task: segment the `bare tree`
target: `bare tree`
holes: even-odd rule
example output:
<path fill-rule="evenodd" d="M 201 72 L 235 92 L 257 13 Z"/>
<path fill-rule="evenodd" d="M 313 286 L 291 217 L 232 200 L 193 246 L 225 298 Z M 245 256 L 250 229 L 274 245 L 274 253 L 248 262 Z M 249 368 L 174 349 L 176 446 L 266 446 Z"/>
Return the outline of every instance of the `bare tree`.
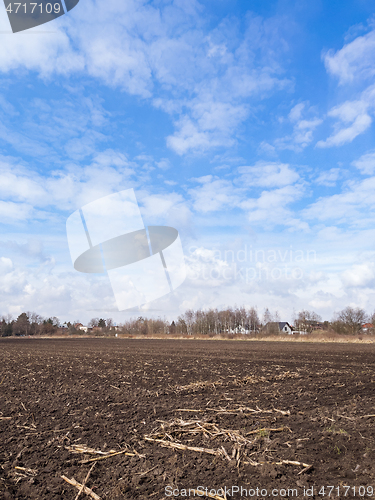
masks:
<path fill-rule="evenodd" d="M 88 322 L 88 326 L 92 328 L 98 326 L 100 320 L 98 319 L 100 318 L 93 318 Z"/>
<path fill-rule="evenodd" d="M 38 314 L 34 312 L 30 313 L 27 313 L 29 319 L 30 325 L 30 335 L 35 335 L 39 333 L 40 331 L 40 326 L 41 326 L 43 322 L 43 317 Z"/>
<path fill-rule="evenodd" d="M 263 332 L 270 335 L 276 335 L 280 333 L 279 325 L 280 319 L 278 311 L 276 311 L 273 315 L 267 307 L 264 311 L 263 318 Z"/>
<path fill-rule="evenodd" d="M 265 325 L 273 321 L 273 317 L 271 313 L 267 307 L 264 311 L 263 316 L 263 321 L 262 319 L 263 325 Z"/>
<path fill-rule="evenodd" d="M 348 306 L 337 314 L 337 319 L 332 322 L 332 328 L 341 333 L 354 334 L 359 333 L 362 329 L 362 325 L 368 320 L 366 313 L 363 309 L 359 308 L 353 308 Z"/>
<path fill-rule="evenodd" d="M 295 322 L 295 327 L 299 330 L 307 333 L 311 333 L 317 325 L 323 319 L 318 314 L 312 311 L 303 310 L 298 313 Z"/>
<path fill-rule="evenodd" d="M 367 333 L 370 334 L 374 334 L 375 332 L 375 311 L 367 318 L 368 322 L 373 326 L 369 326 L 367 330 Z"/>
<path fill-rule="evenodd" d="M 181 316 L 178 317 L 176 328 L 178 334 L 187 334 L 188 332 L 187 324 L 186 323 L 185 319 Z"/>
<path fill-rule="evenodd" d="M 195 314 L 193 310 L 187 310 L 183 316 L 187 329 L 187 334 L 191 336 L 192 332 L 194 321 Z"/>
<path fill-rule="evenodd" d="M 252 308 L 250 308 L 247 314 L 247 320 L 249 327 L 250 332 L 258 331 L 260 327 L 260 322 L 257 311 L 253 306 Z"/>
<path fill-rule="evenodd" d="M 51 335 L 55 333 L 60 323 L 57 317 L 51 317 L 47 319 L 44 319 L 39 328 L 39 331 L 44 335 Z"/>

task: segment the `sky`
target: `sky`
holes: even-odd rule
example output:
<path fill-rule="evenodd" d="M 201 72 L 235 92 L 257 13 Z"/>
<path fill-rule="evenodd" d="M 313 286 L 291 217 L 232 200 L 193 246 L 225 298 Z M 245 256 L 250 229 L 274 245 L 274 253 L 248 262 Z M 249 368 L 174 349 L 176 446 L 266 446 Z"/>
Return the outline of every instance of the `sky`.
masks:
<path fill-rule="evenodd" d="M 12 34 L 5 9 L 0 9 L 0 315 L 18 316 L 22 311 L 35 311 L 43 316 L 57 316 L 61 322 L 111 317 L 117 323 L 139 316 L 175 319 L 186 310 L 241 306 L 257 308 L 260 317 L 266 307 L 279 314 L 280 320 L 291 322 L 295 313 L 305 309 L 317 312 L 327 321 L 347 306 L 364 308 L 370 315 L 375 309 L 375 146 L 374 142 L 375 88 L 375 8 L 372 0 L 301 0 L 297 1 L 189 0 L 83 0 L 67 14 L 47 24 Z M 101 197 L 133 187 L 145 225 L 168 225 L 179 230 L 187 269 L 187 279 L 176 291 L 138 308 L 118 312 L 107 274 L 81 274 L 73 268 L 66 235 L 66 220 L 75 210 Z"/>

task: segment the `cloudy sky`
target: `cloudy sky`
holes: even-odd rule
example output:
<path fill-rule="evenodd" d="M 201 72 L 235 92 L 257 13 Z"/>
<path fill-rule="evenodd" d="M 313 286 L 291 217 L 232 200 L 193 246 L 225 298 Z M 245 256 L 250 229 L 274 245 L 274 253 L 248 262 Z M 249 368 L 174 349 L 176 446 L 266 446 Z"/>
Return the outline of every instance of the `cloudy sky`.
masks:
<path fill-rule="evenodd" d="M 278 311 L 281 319 L 291 321 L 294 311 L 312 309 L 326 319 L 349 304 L 373 312 L 375 297 L 375 145 L 374 141 L 375 89 L 375 10 L 373 0 L 328 1 L 162 0 L 81 0 L 73 10 L 53 22 L 16 34 L 11 33 L 5 9 L 0 9 L 0 218 L 0 314 L 19 315 L 23 310 L 83 323 L 94 317 L 111 317 L 119 323 L 131 316 L 145 315 L 175 318 L 187 309 L 234 306 L 257 306 L 260 316 L 265 307 Z M 118 313 L 107 275 L 81 274 L 72 267 L 66 235 L 66 217 L 86 203 L 129 187 L 135 190 L 145 225 L 171 225 L 180 232 L 188 271 L 188 279 L 173 293 L 137 309 Z"/>

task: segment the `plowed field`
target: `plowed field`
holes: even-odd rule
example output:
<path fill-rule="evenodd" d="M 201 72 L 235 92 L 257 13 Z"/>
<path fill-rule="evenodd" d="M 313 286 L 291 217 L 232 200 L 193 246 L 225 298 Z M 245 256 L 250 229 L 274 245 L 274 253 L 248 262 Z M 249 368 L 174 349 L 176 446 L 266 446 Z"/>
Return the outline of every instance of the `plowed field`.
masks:
<path fill-rule="evenodd" d="M 315 344 L 226 341 L 106 339 L 0 339 L 0 499 L 68 500 L 98 498 L 105 500 L 183 498 L 246 498 L 244 490 L 256 498 L 303 497 L 307 488 L 310 498 L 370 498 L 375 484 L 375 344 Z M 243 495 L 235 490 L 243 486 Z"/>

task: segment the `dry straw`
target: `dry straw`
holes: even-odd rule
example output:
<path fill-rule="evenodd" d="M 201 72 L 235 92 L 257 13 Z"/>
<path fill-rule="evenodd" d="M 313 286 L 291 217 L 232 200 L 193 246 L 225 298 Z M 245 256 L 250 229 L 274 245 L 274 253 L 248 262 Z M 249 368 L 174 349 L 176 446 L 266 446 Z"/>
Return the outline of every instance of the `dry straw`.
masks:
<path fill-rule="evenodd" d="M 228 429 L 220 428 L 217 424 L 197 419 L 185 421 L 182 419 L 177 419 L 170 422 L 159 421 L 160 425 L 149 435 L 145 435 L 144 439 L 149 442 L 153 442 L 161 446 L 184 451 L 190 451 L 212 455 L 231 461 L 235 461 L 237 468 L 241 463 L 245 465 L 259 466 L 264 464 L 285 465 L 296 465 L 304 468 L 299 474 L 303 473 L 312 468 L 312 465 L 295 460 L 277 460 L 269 461 L 250 458 L 247 454 L 247 450 L 252 447 L 257 443 L 258 451 L 251 453 L 252 456 L 257 455 L 263 455 L 269 450 L 262 450 L 260 445 L 264 437 L 269 440 L 270 433 L 293 432 L 288 426 L 276 427 L 267 427 L 256 429 L 243 433 L 235 429 Z M 217 440 L 219 437 L 221 441 L 234 443 L 230 453 L 222 444 L 216 447 L 194 446 L 185 444 L 177 441 L 184 437 L 191 436 L 198 436 L 201 435 L 210 440 Z M 285 416 L 289 416 L 291 412 L 277 409 L 263 410 L 259 408 L 253 409 L 245 407 L 240 407 L 230 412 L 233 414 L 246 410 L 251 413 L 269 413 L 278 412 Z M 174 411 L 184 411 L 189 412 L 189 409 L 178 409 Z M 193 409 L 193 412 L 202 412 L 206 410 Z"/>

